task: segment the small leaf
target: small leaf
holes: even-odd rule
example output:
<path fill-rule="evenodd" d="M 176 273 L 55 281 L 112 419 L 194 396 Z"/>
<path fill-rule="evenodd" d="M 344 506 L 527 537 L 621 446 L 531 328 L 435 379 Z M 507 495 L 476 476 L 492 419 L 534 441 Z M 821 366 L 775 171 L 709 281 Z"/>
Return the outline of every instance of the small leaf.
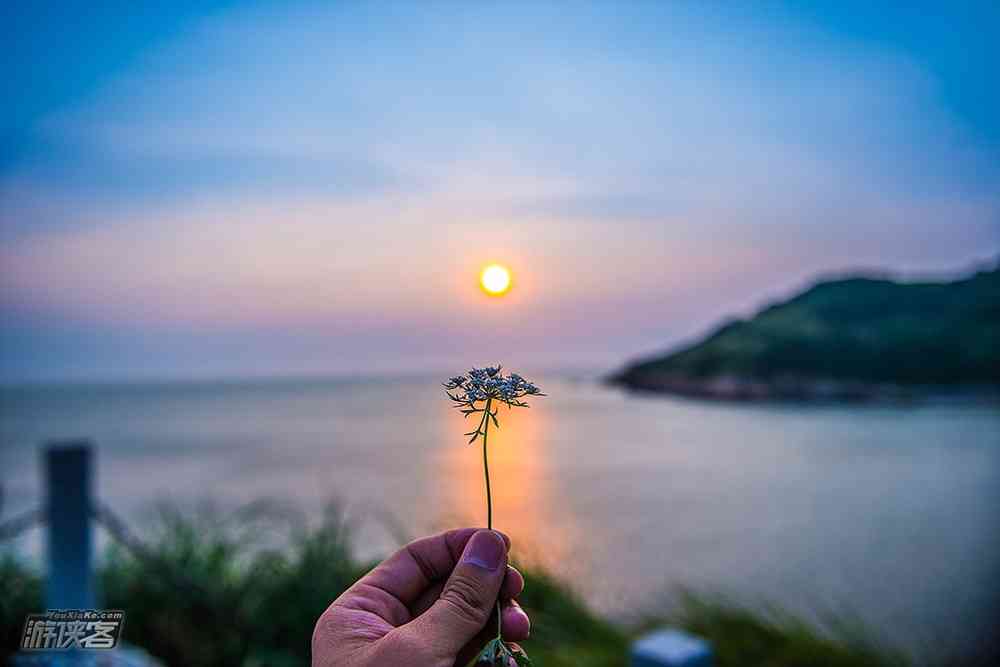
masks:
<path fill-rule="evenodd" d="M 498 659 L 503 653 L 504 648 L 500 639 L 494 639 L 487 643 L 477 656 L 473 660 L 470 664 L 470 667 L 482 664 L 495 665 Z"/>
<path fill-rule="evenodd" d="M 509 652 L 519 667 L 531 666 L 532 662 L 525 652 L 518 646 L 506 646 Z"/>

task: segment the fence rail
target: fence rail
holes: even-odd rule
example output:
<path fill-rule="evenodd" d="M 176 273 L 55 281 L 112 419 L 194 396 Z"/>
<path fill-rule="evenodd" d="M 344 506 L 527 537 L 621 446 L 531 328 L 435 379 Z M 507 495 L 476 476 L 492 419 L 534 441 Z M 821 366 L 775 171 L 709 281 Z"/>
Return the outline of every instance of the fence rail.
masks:
<path fill-rule="evenodd" d="M 137 535 L 120 516 L 94 496 L 92 485 L 93 476 L 94 448 L 89 441 L 50 442 L 42 449 L 46 478 L 46 502 L 42 507 L 31 509 L 0 523 L 0 541 L 12 540 L 39 524 L 47 524 L 48 572 L 46 587 L 46 601 L 48 609 L 90 609 L 96 606 L 92 564 L 92 524 L 97 523 L 105 529 L 110 537 L 174 586 L 186 588 L 197 594 L 205 593 L 203 587 L 166 561 Z M 650 634 L 634 643 L 630 655 L 632 667 L 708 667 L 712 661 L 712 647 L 705 641 L 677 630 L 668 629 Z M 147 665 L 155 664 L 141 656 L 130 662 L 124 656 L 114 664 Z M 78 664 L 65 655 L 60 661 L 45 664 Z"/>

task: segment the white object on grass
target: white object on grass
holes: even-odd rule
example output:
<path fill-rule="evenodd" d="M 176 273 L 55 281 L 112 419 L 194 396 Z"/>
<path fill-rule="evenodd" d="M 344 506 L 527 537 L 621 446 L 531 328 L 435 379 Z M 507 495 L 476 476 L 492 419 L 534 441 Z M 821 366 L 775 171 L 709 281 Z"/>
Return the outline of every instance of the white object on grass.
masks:
<path fill-rule="evenodd" d="M 631 667 L 709 667 L 712 662 L 712 653 L 710 644 L 705 640 L 680 630 L 669 628 L 646 635 L 632 643 L 631 656 Z"/>

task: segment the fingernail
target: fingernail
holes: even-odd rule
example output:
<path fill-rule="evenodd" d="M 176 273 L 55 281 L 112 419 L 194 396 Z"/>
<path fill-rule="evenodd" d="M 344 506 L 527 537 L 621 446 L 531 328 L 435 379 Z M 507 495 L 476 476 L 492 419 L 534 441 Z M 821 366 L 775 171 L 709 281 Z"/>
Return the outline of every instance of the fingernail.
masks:
<path fill-rule="evenodd" d="M 462 561 L 490 571 L 495 571 L 503 564 L 505 552 L 505 545 L 502 539 L 497 533 L 487 530 L 481 530 L 473 535 L 463 552 Z"/>

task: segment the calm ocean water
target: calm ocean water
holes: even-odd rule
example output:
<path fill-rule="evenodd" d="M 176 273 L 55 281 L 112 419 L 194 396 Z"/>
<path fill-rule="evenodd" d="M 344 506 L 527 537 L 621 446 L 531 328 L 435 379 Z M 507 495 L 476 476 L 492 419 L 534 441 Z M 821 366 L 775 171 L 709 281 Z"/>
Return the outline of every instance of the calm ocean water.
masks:
<path fill-rule="evenodd" d="M 986 632 L 1000 605 L 1000 409 L 987 406 L 860 407 L 748 406 L 629 396 L 592 382 L 550 377 L 537 379 L 550 396 L 535 402 L 535 408 L 504 414 L 491 448 L 496 525 L 512 536 L 518 555 L 551 568 L 601 610 L 621 617 L 666 606 L 677 586 L 724 593 L 745 601 L 767 600 L 809 613 L 832 610 L 857 614 L 888 639 L 927 656 L 961 648 Z M 0 390 L 0 478 L 4 492 L 4 517 L 41 500 L 38 445 L 47 439 L 86 436 L 99 444 L 98 487 L 100 497 L 141 530 L 154 501 L 168 499 L 187 506 L 208 498 L 227 508 L 262 497 L 290 500 L 317 516 L 327 499 L 340 498 L 359 522 L 359 547 L 365 556 L 387 552 L 398 540 L 386 513 L 414 535 L 449 526 L 484 523 L 481 450 L 464 444 L 462 417 L 448 407 L 435 378 L 396 380 L 147 385 Z M 38 531 L 14 546 L 29 553 Z"/>

